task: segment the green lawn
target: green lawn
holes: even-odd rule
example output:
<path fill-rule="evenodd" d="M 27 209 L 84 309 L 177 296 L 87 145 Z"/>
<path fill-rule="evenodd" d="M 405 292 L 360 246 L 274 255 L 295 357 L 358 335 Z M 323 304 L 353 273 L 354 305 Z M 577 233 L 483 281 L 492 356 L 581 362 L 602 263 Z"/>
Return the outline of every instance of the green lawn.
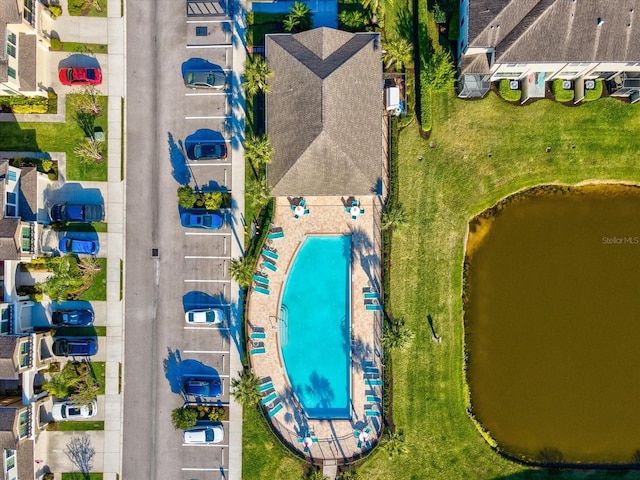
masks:
<path fill-rule="evenodd" d="M 54 422 L 47 425 L 47 431 L 97 431 L 104 430 L 104 421 L 67 421 L 63 422 Z"/>
<path fill-rule="evenodd" d="M 97 300 L 106 300 L 107 265 L 107 258 L 98 258 L 97 260 L 101 266 L 101 271 L 96 274 L 93 279 L 93 282 L 90 288 L 80 295 L 79 299 L 88 301 Z"/>
<path fill-rule="evenodd" d="M 98 395 L 101 395 L 105 394 L 106 372 L 106 362 L 90 362 L 90 370 L 93 378 L 99 383 L 100 387 L 99 392 L 98 390 Z"/>
<path fill-rule="evenodd" d="M 67 95 L 66 108 L 67 121 L 63 123 L 43 122 L 0 122 L 0 136 L 3 150 L 10 151 L 61 152 L 66 152 L 67 156 L 66 169 L 66 180 L 72 180 L 107 181 L 107 142 L 104 142 L 104 148 L 105 160 L 99 163 L 82 164 L 77 156 L 73 151 L 75 146 L 84 139 L 84 133 L 74 121 L 69 102 L 71 97 Z M 107 97 L 100 97 L 102 108 L 102 115 L 95 120 L 95 127 L 101 127 L 108 135 L 107 126 Z"/>
<path fill-rule="evenodd" d="M 62 473 L 62 480 L 103 480 L 103 473 L 94 473 L 84 474 L 77 472 L 72 473 Z"/>
<path fill-rule="evenodd" d="M 640 173 L 635 154 L 640 148 L 640 107 L 605 98 L 570 109 L 554 101 L 542 100 L 525 107 L 510 105 L 492 93 L 481 101 L 464 101 L 448 95 L 435 95 L 433 105 L 433 129 L 429 141 L 420 138 L 415 122 L 400 133 L 398 180 L 400 201 L 407 212 L 411 224 L 393 236 L 388 307 L 395 317 L 403 316 L 416 337 L 407 351 L 393 353 L 393 419 L 397 428 L 404 430 L 409 453 L 390 460 L 384 451 L 377 449 L 358 470 L 366 479 L 491 479 L 584 478 L 593 472 L 548 471 L 524 467 L 504 459 L 494 452 L 482 438 L 466 414 L 462 373 L 463 343 L 461 290 L 464 235 L 469 218 L 511 192 L 536 184 L 553 182 L 574 183 L 591 179 L 640 181 Z M 269 478 L 298 479 L 301 471 L 287 468 L 291 461 L 261 429 L 260 423 L 248 412 L 244 423 L 243 478 Z M 433 317 L 435 330 L 443 339 L 441 343 L 433 343 L 426 317 L 429 313 Z M 637 472 L 615 472 L 599 477 L 640 478 Z"/>
<path fill-rule="evenodd" d="M 60 42 L 59 47 L 57 44 L 55 49 L 53 45 L 50 47 L 50 51 L 57 51 L 87 53 L 94 54 L 101 53 L 108 54 L 108 45 L 104 44 L 87 43 L 73 42 L 68 42 Z"/>

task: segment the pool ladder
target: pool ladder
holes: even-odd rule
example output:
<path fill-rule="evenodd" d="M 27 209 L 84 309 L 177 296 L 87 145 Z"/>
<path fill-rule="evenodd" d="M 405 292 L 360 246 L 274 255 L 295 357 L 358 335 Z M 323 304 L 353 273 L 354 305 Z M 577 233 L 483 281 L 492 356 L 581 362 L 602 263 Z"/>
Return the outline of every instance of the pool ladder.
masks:
<path fill-rule="evenodd" d="M 286 347 L 288 343 L 288 309 L 286 305 L 282 304 L 280 310 L 280 314 L 278 319 L 278 323 L 279 335 L 281 347 Z"/>

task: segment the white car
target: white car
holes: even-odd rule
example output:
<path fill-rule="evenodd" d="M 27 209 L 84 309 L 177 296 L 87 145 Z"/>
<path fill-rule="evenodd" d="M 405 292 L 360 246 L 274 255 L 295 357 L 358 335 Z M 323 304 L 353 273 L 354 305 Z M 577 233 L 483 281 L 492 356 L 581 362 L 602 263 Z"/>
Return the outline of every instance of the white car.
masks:
<path fill-rule="evenodd" d="M 78 420 L 89 419 L 95 416 L 97 412 L 97 401 L 95 399 L 90 403 L 85 405 L 81 405 L 66 401 L 54 403 L 52 409 L 52 414 L 53 420 L 57 421 Z"/>
<path fill-rule="evenodd" d="M 185 313 L 185 321 L 190 324 L 210 324 L 210 325 L 222 323 L 225 317 L 223 310 L 219 308 L 206 308 L 202 309 L 196 309 L 190 310 Z"/>
<path fill-rule="evenodd" d="M 207 425 L 203 425 L 190 428 L 184 431 L 183 439 L 185 444 L 202 444 L 219 443 L 223 441 L 224 437 L 224 429 L 222 424 L 211 424 Z"/>

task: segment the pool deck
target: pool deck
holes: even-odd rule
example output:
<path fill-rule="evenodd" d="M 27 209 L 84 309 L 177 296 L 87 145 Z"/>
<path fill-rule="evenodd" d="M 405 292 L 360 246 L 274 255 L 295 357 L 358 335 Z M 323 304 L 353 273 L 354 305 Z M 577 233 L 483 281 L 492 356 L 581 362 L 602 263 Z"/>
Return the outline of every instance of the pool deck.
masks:
<path fill-rule="evenodd" d="M 269 376 L 283 408 L 271 418 L 273 426 L 290 445 L 312 459 L 335 459 L 340 462 L 364 453 L 368 447 L 358 448 L 358 440 L 352 432 L 370 427 L 369 444 L 376 444 L 382 423 L 381 416 L 365 416 L 365 405 L 381 412 L 382 404 L 365 401 L 368 395 L 382 399 L 382 386 L 368 386 L 364 379 L 363 364 L 367 362 L 382 376 L 381 354 L 382 311 L 366 310 L 363 289 L 372 287 L 381 293 L 381 236 L 379 228 L 382 205 L 378 196 L 357 197 L 365 211 L 355 221 L 345 210 L 345 206 L 351 206 L 346 197 L 305 197 L 309 214 L 295 218 L 290 207 L 292 199 L 277 196 L 273 226 L 282 228 L 284 237 L 271 240 L 267 245 L 277 250 L 277 272 L 261 267 L 262 259 L 258 264 L 258 270 L 268 275 L 270 295 L 265 295 L 250 289 L 247 307 L 248 336 L 252 329 L 264 330 L 266 337 L 258 340 L 263 343 L 266 353 L 250 354 L 250 363 L 254 373 L 261 378 Z M 292 392 L 285 371 L 278 338 L 278 317 L 284 282 L 296 252 L 307 234 L 352 234 L 352 277 L 351 300 L 352 370 L 351 387 L 352 418 L 348 420 L 311 420 L 307 418 Z M 297 439 L 310 431 L 317 440 L 306 453 Z M 254 347 L 249 343 L 247 351 Z"/>

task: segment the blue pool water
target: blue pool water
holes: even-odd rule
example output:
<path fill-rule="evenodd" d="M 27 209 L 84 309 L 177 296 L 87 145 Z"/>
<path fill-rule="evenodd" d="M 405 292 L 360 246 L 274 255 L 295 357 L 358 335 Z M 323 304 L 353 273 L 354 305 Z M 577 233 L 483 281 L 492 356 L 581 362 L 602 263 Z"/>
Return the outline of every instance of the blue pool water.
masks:
<path fill-rule="evenodd" d="M 293 390 L 309 418 L 318 419 L 341 419 L 350 418 L 350 352 L 350 292 L 351 236 L 309 236 L 302 244 L 293 262 L 284 288 L 279 325 L 280 340 L 285 367 Z"/>

